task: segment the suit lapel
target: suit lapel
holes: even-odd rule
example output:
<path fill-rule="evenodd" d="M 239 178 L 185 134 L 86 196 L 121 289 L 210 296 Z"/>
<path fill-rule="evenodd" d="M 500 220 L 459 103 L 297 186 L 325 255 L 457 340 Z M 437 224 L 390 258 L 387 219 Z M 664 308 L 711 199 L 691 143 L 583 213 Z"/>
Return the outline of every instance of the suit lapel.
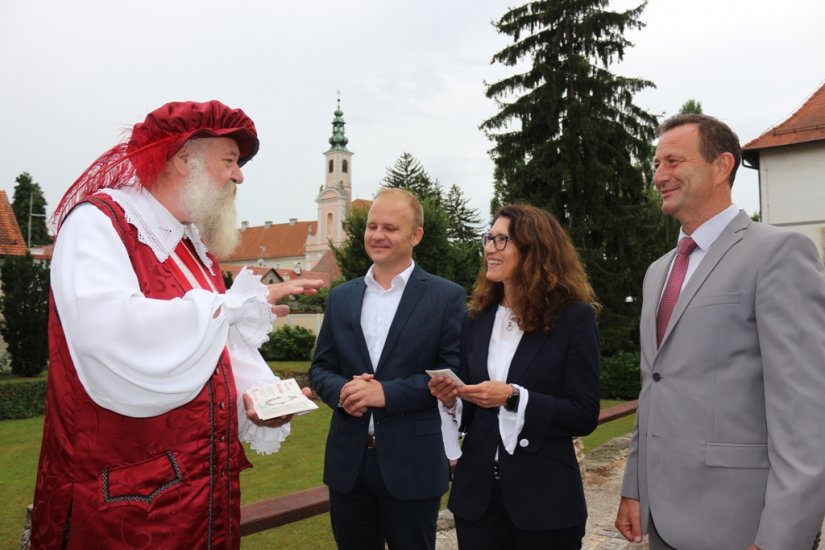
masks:
<path fill-rule="evenodd" d="M 479 314 L 476 319 L 473 331 L 473 348 L 476 352 L 470 365 L 471 376 L 469 380 L 465 380 L 465 383 L 478 383 L 490 380 L 487 366 L 489 353 L 489 347 L 492 330 L 495 319 L 496 307 L 491 307 Z"/>
<path fill-rule="evenodd" d="M 348 324 L 353 327 L 354 338 L 355 344 L 362 357 L 362 363 L 367 366 L 370 373 L 374 373 L 369 353 L 361 323 L 361 316 L 364 296 L 366 289 L 366 285 L 363 278 L 358 280 L 345 305 L 346 310 L 344 314 L 348 317 Z"/>
<path fill-rule="evenodd" d="M 424 295 L 428 274 L 416 266 L 406 284 L 398 307 L 390 327 L 378 364 L 379 372 L 392 352 L 392 351 L 413 311 L 423 296 Z"/>
<path fill-rule="evenodd" d="M 731 248 L 744 237 L 744 232 L 752 221 L 745 213 L 740 212 L 725 228 L 710 248 L 680 294 L 662 340 L 663 347 L 670 333 L 678 322 L 688 305 L 693 299 L 708 277 Z M 655 334 L 655 324 L 652 332 Z"/>
<path fill-rule="evenodd" d="M 525 372 L 542 346 L 549 335 L 545 334 L 542 330 L 537 330 L 532 332 L 523 334 L 521 339 L 510 364 L 506 382 L 510 382 L 522 380 Z"/>
<path fill-rule="evenodd" d="M 646 296 L 643 305 L 643 310 L 641 316 L 641 327 L 640 334 L 642 353 L 648 351 L 655 356 L 658 352 L 656 338 L 656 321 L 659 302 L 665 286 L 669 268 L 676 253 L 675 247 L 670 253 L 663 257 L 655 263 L 648 274 L 648 277 L 653 288 L 650 296 Z"/>

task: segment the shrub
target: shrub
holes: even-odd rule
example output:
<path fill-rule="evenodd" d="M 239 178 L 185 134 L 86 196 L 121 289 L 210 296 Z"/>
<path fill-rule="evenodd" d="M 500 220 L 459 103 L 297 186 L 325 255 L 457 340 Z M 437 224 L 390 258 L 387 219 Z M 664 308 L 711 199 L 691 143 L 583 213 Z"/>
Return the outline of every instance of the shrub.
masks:
<path fill-rule="evenodd" d="M 270 361 L 303 361 L 311 359 L 311 353 L 315 343 L 315 334 L 311 330 L 298 326 L 285 325 L 271 332 L 269 340 L 262 345 L 261 352 L 265 360 Z"/>
<path fill-rule="evenodd" d="M 0 383 L 0 420 L 29 418 L 43 414 L 45 408 L 46 378 L 33 380 L 11 381 L 7 383 Z"/>
<path fill-rule="evenodd" d="M 600 378 L 602 399 L 626 399 L 630 400 L 638 398 L 641 387 L 640 372 L 640 352 L 619 352 L 612 356 L 601 358 L 601 373 Z"/>

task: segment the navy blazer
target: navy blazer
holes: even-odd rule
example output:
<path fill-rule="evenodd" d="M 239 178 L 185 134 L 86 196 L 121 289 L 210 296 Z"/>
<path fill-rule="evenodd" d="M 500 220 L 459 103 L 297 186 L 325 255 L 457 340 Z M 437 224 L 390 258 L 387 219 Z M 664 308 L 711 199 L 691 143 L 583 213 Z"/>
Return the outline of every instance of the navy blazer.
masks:
<path fill-rule="evenodd" d="M 479 519 L 488 507 L 492 490 L 494 457 L 498 448 L 501 492 L 510 518 L 517 527 L 526 530 L 548 530 L 574 527 L 585 522 L 587 515 L 582 482 L 571 438 L 591 433 L 597 425 L 599 410 L 599 340 L 594 311 L 590 305 L 575 302 L 561 311 L 549 335 L 540 330 L 524 333 L 511 362 L 507 380 L 528 390 L 529 397 L 525 413 L 525 422 L 513 455 L 508 454 L 501 441 L 498 423 L 498 408 L 483 408 L 464 401 L 461 431 L 466 432 L 449 499 L 449 508 L 458 516 L 471 521 Z M 497 307 L 492 307 L 465 321 L 461 336 L 460 376 L 465 383 L 476 384 L 489 380 L 487 362 L 489 345 Z"/>
<path fill-rule="evenodd" d="M 393 497 L 405 500 L 429 498 L 443 494 L 448 488 L 448 463 L 445 455 L 436 399 L 429 393 L 427 369 L 451 368 L 457 371 L 460 327 L 466 313 L 466 294 L 459 285 L 430 274 L 416 266 L 410 276 L 390 328 L 376 372 L 372 367 L 360 320 L 366 286 L 362 276 L 331 290 L 310 373 L 312 387 L 333 410 L 325 453 L 324 483 L 339 492 L 348 492 L 354 487 L 362 462 L 368 430 L 369 414 L 359 417 L 350 416 L 338 405 L 342 386 L 355 375 L 370 373 L 382 384 L 386 402 L 385 408 L 372 408 L 378 461 L 384 483 Z"/>

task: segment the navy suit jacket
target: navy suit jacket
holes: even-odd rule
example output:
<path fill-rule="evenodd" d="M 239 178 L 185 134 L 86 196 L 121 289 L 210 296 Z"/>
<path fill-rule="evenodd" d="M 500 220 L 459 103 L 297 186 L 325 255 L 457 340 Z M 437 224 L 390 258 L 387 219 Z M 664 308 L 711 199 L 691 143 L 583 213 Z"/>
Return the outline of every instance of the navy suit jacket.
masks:
<path fill-rule="evenodd" d="M 449 368 L 457 370 L 460 327 L 466 313 L 466 294 L 459 285 L 429 274 L 416 265 L 407 282 L 379 361 L 377 371 L 373 370 L 360 319 L 366 286 L 363 278 L 355 279 L 331 290 L 310 373 L 312 387 L 333 410 L 325 453 L 324 483 L 336 491 L 347 492 L 353 488 L 362 462 L 368 430 L 369 414 L 359 417 L 350 416 L 338 405 L 342 386 L 356 375 L 371 373 L 383 385 L 386 407 L 369 409 L 373 414 L 377 456 L 381 474 L 387 489 L 393 497 L 404 500 L 421 499 L 440 495 L 447 491 L 449 466 L 444 451 L 440 420 L 435 399 L 429 392 L 426 369 Z"/>
<path fill-rule="evenodd" d="M 498 448 L 501 492 L 510 518 L 517 527 L 527 530 L 552 530 L 577 526 L 585 522 L 587 515 L 582 483 L 572 438 L 591 433 L 597 424 L 599 411 L 599 340 L 593 307 L 583 303 L 573 303 L 561 311 L 549 335 L 540 330 L 524 333 L 510 365 L 506 382 L 517 384 L 529 391 L 524 425 L 513 455 L 508 454 L 501 441 L 498 422 L 499 407 L 483 408 L 464 401 L 461 431 L 466 432 L 450 495 L 449 508 L 458 516 L 471 521 L 479 519 L 488 507 L 492 490 L 494 457 Z M 489 380 L 487 361 L 489 345 L 497 307 L 491 307 L 465 322 L 461 335 L 460 376 L 465 383 L 476 384 Z"/>

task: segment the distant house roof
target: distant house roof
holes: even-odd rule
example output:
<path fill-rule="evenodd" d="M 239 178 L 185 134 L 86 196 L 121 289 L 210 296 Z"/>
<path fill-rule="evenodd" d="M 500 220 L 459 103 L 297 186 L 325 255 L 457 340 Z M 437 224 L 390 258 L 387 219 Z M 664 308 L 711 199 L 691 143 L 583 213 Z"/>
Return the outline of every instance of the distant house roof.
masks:
<path fill-rule="evenodd" d="M 307 235 L 316 231 L 317 222 L 305 222 L 292 220 L 288 223 L 274 224 L 266 224 L 262 226 L 247 227 L 242 229 L 240 242 L 234 253 L 219 259 L 223 262 L 255 261 L 260 258 L 272 258 L 304 256 Z"/>
<path fill-rule="evenodd" d="M 755 165 L 758 160 L 758 151 L 769 148 L 819 141 L 825 141 L 825 82 L 807 99 L 801 107 L 786 120 L 770 129 L 743 146 L 743 155 L 748 162 Z"/>
<path fill-rule="evenodd" d="M 319 279 L 323 281 L 323 287 L 330 288 L 332 280 L 329 273 L 312 270 L 313 271 L 305 270 L 301 270 L 300 273 L 290 269 L 274 269 L 283 280 L 306 279 Z"/>
<path fill-rule="evenodd" d="M 261 281 L 265 284 L 276 284 L 284 281 L 274 268 L 268 267 L 233 265 L 221 265 L 221 271 L 224 273 L 229 273 L 234 280 L 243 267 L 247 267 L 249 269 L 256 275 L 261 276 Z"/>
<path fill-rule="evenodd" d="M 5 191 L 0 190 L 0 255 L 23 256 L 26 254 L 26 244 Z"/>
<path fill-rule="evenodd" d="M 329 276 L 330 282 L 341 278 L 342 276 L 341 272 L 334 254 L 331 250 L 328 250 L 313 267 L 313 271 L 327 273 Z"/>

